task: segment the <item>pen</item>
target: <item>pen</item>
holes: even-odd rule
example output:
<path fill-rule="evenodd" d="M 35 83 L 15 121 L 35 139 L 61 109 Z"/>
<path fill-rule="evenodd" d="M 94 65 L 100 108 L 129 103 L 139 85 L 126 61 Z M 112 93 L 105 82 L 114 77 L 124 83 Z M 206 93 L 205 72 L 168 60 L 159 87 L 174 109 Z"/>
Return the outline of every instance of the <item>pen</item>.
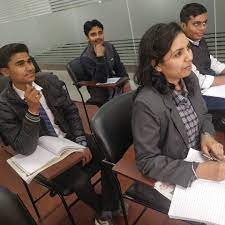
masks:
<path fill-rule="evenodd" d="M 203 152 L 202 156 L 203 156 L 207 159 L 213 161 L 222 161 L 218 159 L 217 158 L 210 155 L 204 154 Z"/>

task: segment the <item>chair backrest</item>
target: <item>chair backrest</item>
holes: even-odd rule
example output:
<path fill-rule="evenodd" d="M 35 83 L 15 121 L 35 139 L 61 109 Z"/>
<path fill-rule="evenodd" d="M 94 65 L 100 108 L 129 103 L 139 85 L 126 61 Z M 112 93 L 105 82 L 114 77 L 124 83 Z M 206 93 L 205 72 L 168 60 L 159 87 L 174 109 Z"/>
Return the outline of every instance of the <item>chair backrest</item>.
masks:
<path fill-rule="evenodd" d="M 24 225 L 36 225 L 36 223 L 28 211 L 19 197 L 19 196 L 11 192 L 7 189 L 3 187 L 0 187 L 0 224 L 9 225 L 19 225 L 17 224 Z"/>
<path fill-rule="evenodd" d="M 3 75 L 0 75 L 0 93 L 8 86 L 9 80 L 8 78 Z"/>
<path fill-rule="evenodd" d="M 84 77 L 85 79 L 85 75 L 81 62 L 80 57 L 77 58 L 71 61 L 67 64 L 67 70 L 71 78 L 74 83 L 74 84 L 77 88 L 81 88 L 80 87 L 78 83 L 80 81 L 85 80 Z"/>
<path fill-rule="evenodd" d="M 133 142 L 132 132 L 131 127 L 131 122 L 133 99 L 134 91 L 132 91 L 121 95 L 114 98 L 105 104 L 98 110 L 94 116 L 91 121 L 91 125 L 92 131 L 97 142 L 99 146 L 103 153 L 105 153 L 106 160 L 111 161 L 109 162 L 116 163 L 122 157 L 128 148 Z"/>

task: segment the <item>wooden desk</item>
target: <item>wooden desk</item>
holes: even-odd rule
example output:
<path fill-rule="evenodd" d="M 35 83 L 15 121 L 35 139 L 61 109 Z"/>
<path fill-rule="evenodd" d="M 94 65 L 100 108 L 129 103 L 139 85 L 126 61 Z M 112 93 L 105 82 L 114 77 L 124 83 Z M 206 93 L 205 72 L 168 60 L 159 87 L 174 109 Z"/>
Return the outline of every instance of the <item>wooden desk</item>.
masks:
<path fill-rule="evenodd" d="M 95 81 L 81 81 L 77 83 L 81 86 L 93 87 L 98 88 L 105 88 L 114 89 L 114 88 L 123 86 L 129 79 L 128 77 L 124 77 L 120 78 L 116 83 L 111 84 L 99 83 Z"/>
<path fill-rule="evenodd" d="M 155 181 L 154 179 L 148 178 L 142 175 L 139 171 L 136 166 L 134 153 L 134 149 L 133 148 L 129 150 L 129 155 L 127 158 L 126 155 L 120 160 L 117 162 L 115 166 L 113 166 L 112 170 L 118 174 L 119 174 L 126 177 L 131 179 L 132 180 L 136 181 L 152 186 L 154 185 Z"/>
<path fill-rule="evenodd" d="M 78 152 L 76 152 L 71 154 L 61 161 L 55 164 L 41 172 L 40 175 L 42 175 L 48 181 L 49 181 L 61 174 L 70 168 L 74 165 L 82 161 L 82 153 Z M 12 157 L 12 154 L 9 152 L 12 152 L 12 148 L 1 144 L 0 146 L 0 150 L 2 154 L 4 154 L 4 159 L 5 161 L 11 157 Z M 3 151 L 4 149 L 4 152 Z"/>
<path fill-rule="evenodd" d="M 127 152 L 121 160 L 117 162 L 115 166 L 113 167 L 113 171 L 119 174 L 135 181 L 138 181 L 145 184 L 152 186 L 154 185 L 155 181 L 154 179 L 148 178 L 141 174 L 137 168 L 136 166 L 134 150 L 133 147 L 132 148 L 128 150 L 128 158 L 127 156 Z M 224 132 L 216 132 L 215 139 L 224 145 L 224 149 L 225 147 L 225 136 Z"/>

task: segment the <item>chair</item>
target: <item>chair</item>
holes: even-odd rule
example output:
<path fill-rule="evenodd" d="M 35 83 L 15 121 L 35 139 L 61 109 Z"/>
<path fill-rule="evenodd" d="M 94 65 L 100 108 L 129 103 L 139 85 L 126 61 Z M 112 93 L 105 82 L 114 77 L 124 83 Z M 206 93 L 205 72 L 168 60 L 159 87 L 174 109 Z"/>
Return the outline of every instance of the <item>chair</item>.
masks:
<path fill-rule="evenodd" d="M 18 195 L 11 192 L 7 189 L 3 187 L 0 187 L 0 224 L 5 225 L 18 225 L 16 224 L 25 225 L 36 225 L 36 223 L 25 206 L 21 200 Z"/>
<path fill-rule="evenodd" d="M 0 74 L 0 93 L 3 91 L 6 86 L 7 88 L 8 82 L 9 84 L 9 79 L 3 75 Z"/>
<path fill-rule="evenodd" d="M 68 73 L 70 76 L 73 82 L 73 84 L 76 88 L 81 98 L 85 113 L 89 126 L 90 128 L 90 119 L 88 114 L 86 105 L 82 94 L 80 90 L 80 88 L 83 86 L 78 83 L 83 80 L 84 80 L 85 75 L 83 70 L 82 65 L 80 61 L 80 57 L 70 61 L 67 65 L 67 69 Z M 94 104 L 93 102 L 92 104 Z"/>
<path fill-rule="evenodd" d="M 101 107 L 91 120 L 91 126 L 93 134 L 100 149 L 105 155 L 105 160 L 102 162 L 106 165 L 114 166 L 123 156 L 126 152 L 129 147 L 133 144 L 133 140 L 131 126 L 132 107 L 133 97 L 135 92 L 133 91 L 121 95 L 111 100 Z M 141 175 L 137 171 L 134 165 L 135 163 L 134 158 L 132 167 L 135 172 L 140 177 L 135 179 L 135 174 L 133 174 L 133 180 L 140 181 L 144 184 L 148 186 L 148 194 L 153 196 L 152 201 L 143 198 L 143 193 L 138 192 L 137 186 L 141 183 L 136 182 L 128 188 L 129 189 L 122 194 L 119 182 L 115 173 L 114 174 L 114 178 L 118 188 L 120 195 L 120 199 L 123 211 L 125 222 L 126 225 L 128 225 L 128 219 L 126 215 L 124 205 L 123 198 L 127 198 L 145 206 L 146 207 L 154 209 L 158 211 L 166 213 L 165 209 L 160 208 L 154 200 L 154 196 L 157 195 L 157 191 L 152 188 L 154 181 L 148 178 L 148 182 L 140 180 Z M 137 222 L 146 209 L 145 208 L 137 219 L 134 224 Z"/>

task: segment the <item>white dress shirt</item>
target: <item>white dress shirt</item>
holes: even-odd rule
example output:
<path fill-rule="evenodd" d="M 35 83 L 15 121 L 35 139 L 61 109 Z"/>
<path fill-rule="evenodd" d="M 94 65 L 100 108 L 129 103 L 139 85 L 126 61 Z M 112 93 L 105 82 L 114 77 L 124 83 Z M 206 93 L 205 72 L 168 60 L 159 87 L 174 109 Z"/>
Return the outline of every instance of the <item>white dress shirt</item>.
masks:
<path fill-rule="evenodd" d="M 66 134 L 61 130 L 59 126 L 54 123 L 54 116 L 51 111 L 46 102 L 46 100 L 42 92 L 42 87 L 33 82 L 32 85 L 37 90 L 41 93 L 41 95 L 40 102 L 46 112 L 53 127 L 55 131 L 59 138 L 60 137 L 65 137 Z M 17 88 L 13 85 L 13 88 L 22 100 L 24 100 L 24 98 L 25 92 Z"/>
<path fill-rule="evenodd" d="M 202 90 L 203 93 L 205 91 L 203 90 L 209 88 L 212 84 L 214 80 L 214 76 L 206 74 L 201 74 L 194 64 L 192 64 L 192 70 L 196 75 L 198 78 L 200 87 Z M 225 64 L 220 62 L 214 57 L 211 54 L 210 56 L 211 63 L 210 67 L 214 72 L 215 70 L 216 75 L 222 74 L 221 73 L 225 68 Z M 193 40 L 189 39 L 190 42 L 198 46 L 200 41 L 198 41 L 194 42 Z"/>

